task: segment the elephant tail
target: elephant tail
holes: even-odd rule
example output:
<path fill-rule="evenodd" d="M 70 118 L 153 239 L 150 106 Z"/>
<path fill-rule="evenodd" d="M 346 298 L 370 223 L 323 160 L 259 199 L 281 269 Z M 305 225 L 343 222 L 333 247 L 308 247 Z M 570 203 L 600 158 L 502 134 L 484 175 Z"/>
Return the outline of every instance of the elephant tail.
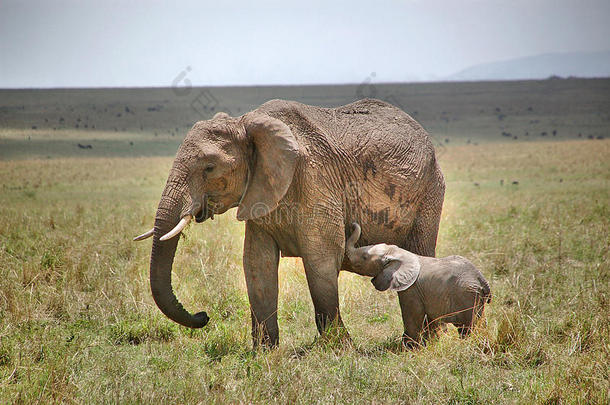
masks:
<path fill-rule="evenodd" d="M 490 303 L 492 298 L 491 294 L 491 290 L 489 285 L 486 279 L 484 278 L 482 274 L 480 275 L 481 291 L 481 295 L 483 298 L 485 303 Z"/>

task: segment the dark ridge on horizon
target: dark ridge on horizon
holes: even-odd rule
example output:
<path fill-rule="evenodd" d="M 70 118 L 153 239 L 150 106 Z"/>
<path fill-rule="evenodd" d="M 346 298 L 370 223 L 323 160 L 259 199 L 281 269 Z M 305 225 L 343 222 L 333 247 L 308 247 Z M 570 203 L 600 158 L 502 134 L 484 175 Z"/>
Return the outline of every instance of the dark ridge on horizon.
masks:
<path fill-rule="evenodd" d="M 538 82 L 548 80 L 603 80 L 610 79 L 610 73 L 604 76 L 596 76 L 588 77 L 571 75 L 566 77 L 554 74 L 541 78 L 490 79 L 454 80 L 448 79 L 425 81 L 385 81 L 366 83 L 330 83 L 308 84 L 265 84 L 243 85 L 194 85 L 189 87 L 183 86 L 174 87 L 172 86 L 129 86 L 117 87 L 115 86 L 83 87 L 8 87 L 0 88 L 0 91 L 38 91 L 79 90 L 155 90 L 188 89 L 225 89 L 292 88 L 349 87 L 365 85 L 380 86 L 401 86 L 433 85 L 451 84 L 502 83 Z"/>

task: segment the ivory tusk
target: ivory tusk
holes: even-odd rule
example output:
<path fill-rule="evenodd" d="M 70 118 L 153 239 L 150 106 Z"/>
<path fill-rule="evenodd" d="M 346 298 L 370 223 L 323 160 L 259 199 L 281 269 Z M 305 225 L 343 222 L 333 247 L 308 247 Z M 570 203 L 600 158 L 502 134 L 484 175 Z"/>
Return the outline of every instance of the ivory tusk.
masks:
<path fill-rule="evenodd" d="M 186 215 L 186 216 L 182 218 L 178 224 L 177 223 L 176 227 L 166 234 L 161 237 L 160 240 L 163 241 L 170 239 L 182 232 L 182 231 L 190 221 L 193 217 L 190 215 Z"/>
<path fill-rule="evenodd" d="M 154 234 L 154 228 L 153 228 L 148 231 L 134 238 L 133 237 L 133 241 L 140 241 L 146 239 L 150 237 Z"/>

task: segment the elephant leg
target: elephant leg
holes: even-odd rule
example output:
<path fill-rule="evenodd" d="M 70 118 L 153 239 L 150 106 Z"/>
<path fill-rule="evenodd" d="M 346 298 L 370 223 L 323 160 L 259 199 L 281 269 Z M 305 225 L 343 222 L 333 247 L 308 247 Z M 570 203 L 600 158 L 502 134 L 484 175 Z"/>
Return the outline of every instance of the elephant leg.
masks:
<path fill-rule="evenodd" d="M 336 332 L 338 337 L 347 338 L 348 336 L 341 319 L 339 307 L 338 288 L 338 275 L 341 262 L 340 255 L 336 257 L 314 258 L 303 257 L 303 259 L 308 286 L 315 310 L 315 319 L 317 328 L 321 336 L 326 336 L 328 332 Z"/>
<path fill-rule="evenodd" d="M 471 322 L 473 326 L 480 320 L 483 315 L 485 302 L 485 297 L 483 297 L 479 294 L 478 293 L 475 297 L 474 309 L 472 317 Z"/>
<path fill-rule="evenodd" d="M 436 320 L 434 321 L 429 321 L 426 319 L 427 322 L 422 335 L 422 339 L 424 342 L 429 340 L 438 336 L 440 330 L 443 323 L 444 322 Z"/>
<path fill-rule="evenodd" d="M 444 194 L 444 187 L 438 192 L 427 194 L 415 220 L 404 247 L 407 251 L 423 256 L 434 257 Z M 425 311 L 419 297 L 412 297 L 407 291 L 415 291 L 416 290 L 412 288 L 398 293 L 399 301 L 405 329 L 405 334 L 403 337 L 403 343 L 406 335 L 411 336 L 406 320 L 413 316 L 408 312 L 421 312 L 422 316 L 418 321 L 418 326 L 422 328 L 425 321 L 423 315 Z"/>
<path fill-rule="evenodd" d="M 243 263 L 247 288 L 251 310 L 253 344 L 256 349 L 259 345 L 268 346 L 277 346 L 279 342 L 279 332 L 277 320 L 278 294 L 278 272 L 279 250 L 275 241 L 271 236 L 252 221 L 247 221 L 246 226 Z"/>
<path fill-rule="evenodd" d="M 428 326 L 425 311 L 423 305 L 414 287 L 413 287 L 398 293 L 404 327 L 404 331 L 402 339 L 404 345 L 408 348 L 412 348 L 418 346 L 423 342 L 422 338 L 424 337 L 425 331 Z"/>
<path fill-rule="evenodd" d="M 467 337 L 471 332 L 480 317 L 482 313 L 483 306 L 481 305 L 479 297 L 477 296 L 474 301 L 473 308 L 470 310 L 464 312 L 458 324 L 455 325 L 457 328 L 461 338 Z"/>
<path fill-rule="evenodd" d="M 440 191 L 426 195 L 419 209 L 415 220 L 404 247 L 408 250 L 416 254 L 424 256 L 434 257 L 441 214 L 444 194 L 444 189 Z"/>

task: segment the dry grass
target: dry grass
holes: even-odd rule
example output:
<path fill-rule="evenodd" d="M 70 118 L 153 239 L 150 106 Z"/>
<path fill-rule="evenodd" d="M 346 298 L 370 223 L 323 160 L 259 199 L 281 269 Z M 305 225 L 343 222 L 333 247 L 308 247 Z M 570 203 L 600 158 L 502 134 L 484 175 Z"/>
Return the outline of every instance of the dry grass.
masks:
<path fill-rule="evenodd" d="M 280 271 L 280 311 L 281 346 L 277 350 L 255 354 L 250 351 L 249 309 L 241 265 L 242 226 L 231 213 L 189 229 L 179 247 L 174 274 L 176 293 L 190 310 L 206 310 L 213 319 L 204 330 L 192 331 L 175 325 L 161 315 L 150 297 L 147 274 L 150 242 L 132 243 L 129 238 L 148 228 L 172 158 L 108 158 L 0 161 L 0 379 L 0 402 L 191 403 L 262 402 L 305 403 L 313 402 L 444 403 L 605 403 L 609 402 L 610 298 L 609 293 L 610 141 L 450 146 L 440 158 L 448 186 L 437 254 L 462 254 L 479 266 L 490 282 L 494 296 L 483 323 L 468 340 L 460 340 L 453 328 L 420 351 L 402 351 L 399 342 L 402 327 L 396 295 L 377 293 L 366 278 L 347 273 L 340 274 L 341 310 L 354 342 L 350 345 L 316 342 L 313 310 L 300 260 L 282 259 Z"/>

